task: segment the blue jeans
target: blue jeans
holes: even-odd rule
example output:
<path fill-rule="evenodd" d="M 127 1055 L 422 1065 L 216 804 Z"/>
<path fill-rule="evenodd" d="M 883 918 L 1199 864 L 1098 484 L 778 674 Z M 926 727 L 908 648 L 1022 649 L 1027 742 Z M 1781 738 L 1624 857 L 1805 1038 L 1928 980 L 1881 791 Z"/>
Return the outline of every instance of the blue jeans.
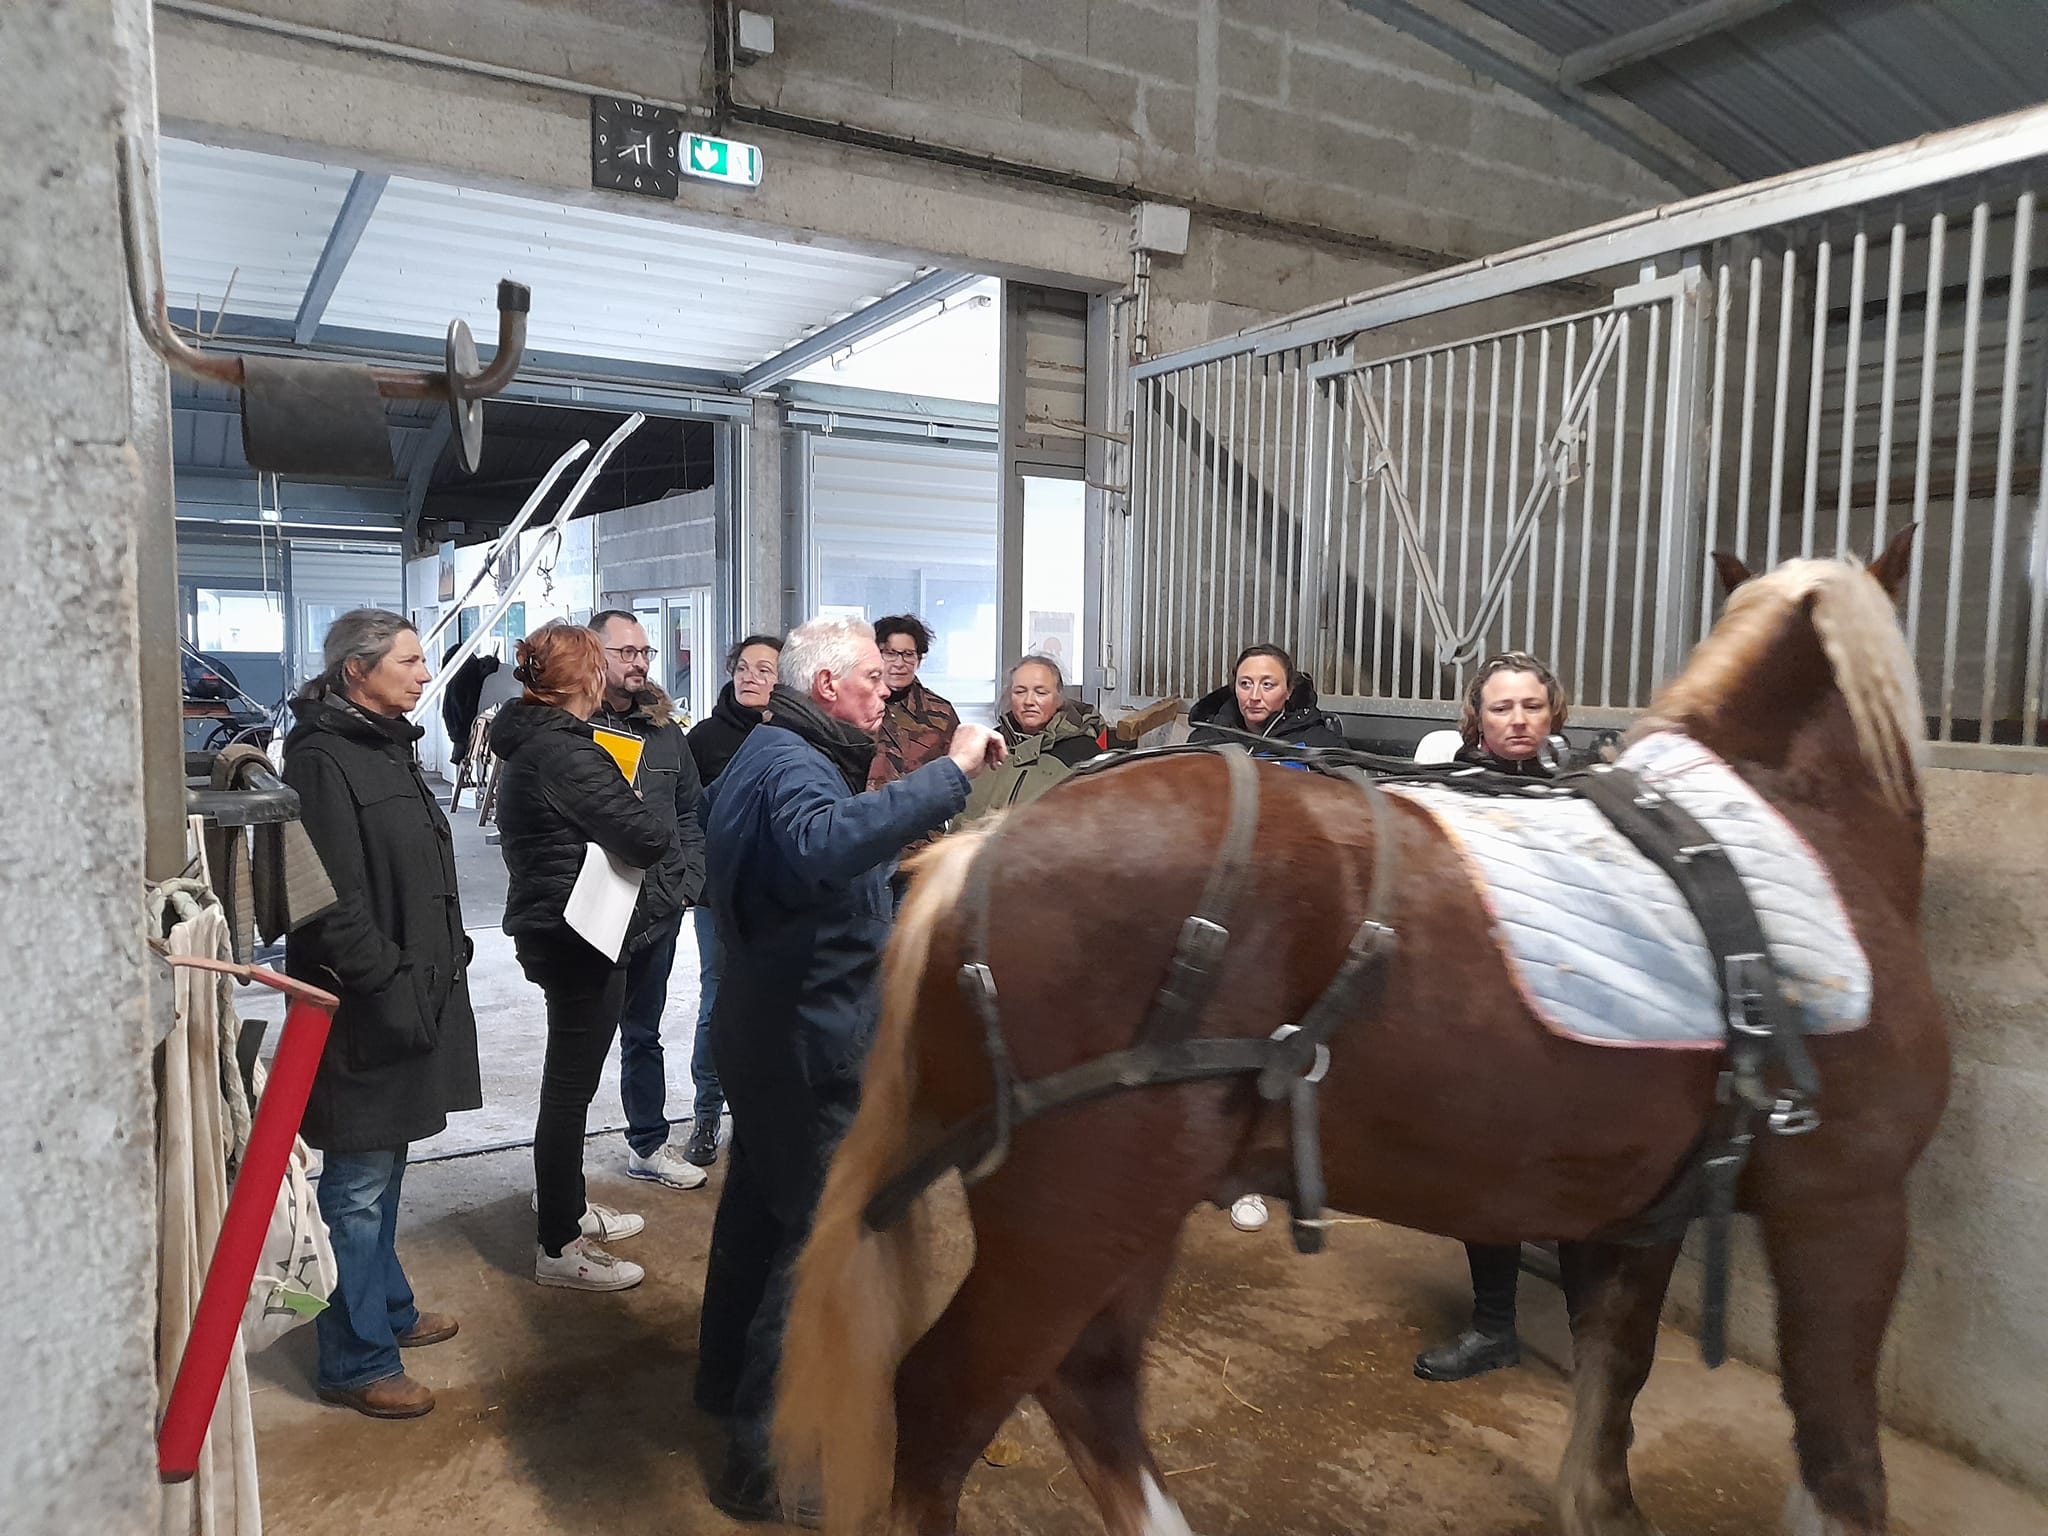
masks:
<path fill-rule="evenodd" d="M 722 955 L 711 911 L 708 906 L 697 906 L 692 912 L 700 963 L 700 1001 L 694 1039 L 691 1071 L 694 1090 L 692 1117 L 699 1125 L 708 1119 L 715 1124 L 724 1109 L 724 1094 L 716 1068 L 711 1043 L 710 1021 L 722 967 Z"/>
<path fill-rule="evenodd" d="M 655 938 L 627 958 L 625 998 L 619 1025 L 621 1100 L 627 1122 L 626 1138 L 634 1153 L 646 1158 L 667 1142 L 670 1128 L 665 1114 L 666 1092 L 665 1061 L 660 1031 L 681 922 L 680 913 Z"/>
<path fill-rule="evenodd" d="M 395 1253 L 395 1228 L 408 1149 L 402 1146 L 391 1150 L 325 1153 L 317 1190 L 317 1203 L 330 1232 L 338 1279 L 328 1307 L 316 1317 L 319 1386 L 353 1391 L 403 1372 L 395 1336 L 413 1329 L 419 1318 L 412 1290 Z"/>

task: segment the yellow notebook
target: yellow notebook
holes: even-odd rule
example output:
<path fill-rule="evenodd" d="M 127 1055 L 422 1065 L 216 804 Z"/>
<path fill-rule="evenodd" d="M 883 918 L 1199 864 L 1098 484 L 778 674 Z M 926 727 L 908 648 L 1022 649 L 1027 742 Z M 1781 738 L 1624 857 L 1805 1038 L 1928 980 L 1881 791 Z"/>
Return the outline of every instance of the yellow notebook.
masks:
<path fill-rule="evenodd" d="M 636 735 L 593 727 L 593 738 L 618 764 L 628 783 L 634 783 L 644 748 L 643 740 Z"/>

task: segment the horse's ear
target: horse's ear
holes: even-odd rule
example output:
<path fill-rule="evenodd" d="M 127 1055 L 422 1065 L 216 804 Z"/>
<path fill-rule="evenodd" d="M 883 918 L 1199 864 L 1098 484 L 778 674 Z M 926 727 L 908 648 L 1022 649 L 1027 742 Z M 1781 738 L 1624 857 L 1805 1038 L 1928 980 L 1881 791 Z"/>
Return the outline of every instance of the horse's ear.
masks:
<path fill-rule="evenodd" d="M 1917 532 L 1917 524 L 1908 524 L 1893 536 L 1877 559 L 1867 567 L 1868 572 L 1895 600 L 1910 570 L 1912 545 Z"/>
<path fill-rule="evenodd" d="M 1737 555 L 1716 550 L 1712 555 L 1713 563 L 1726 593 L 1733 593 L 1738 587 L 1752 578 L 1753 574 Z"/>

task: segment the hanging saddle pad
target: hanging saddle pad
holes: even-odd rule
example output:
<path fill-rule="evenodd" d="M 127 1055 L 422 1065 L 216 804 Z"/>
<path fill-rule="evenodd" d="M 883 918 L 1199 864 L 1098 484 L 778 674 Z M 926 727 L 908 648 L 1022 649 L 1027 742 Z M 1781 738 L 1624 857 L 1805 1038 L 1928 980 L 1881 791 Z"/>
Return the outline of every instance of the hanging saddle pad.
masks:
<path fill-rule="evenodd" d="M 1700 925 L 1676 886 L 1584 799 L 1492 797 L 1412 784 L 1386 789 L 1422 807 L 1455 844 L 1488 909 L 1497 942 L 1526 1001 L 1547 1028 L 1567 1038 L 1600 1045 L 1718 1048 L 1726 1038 L 1721 987 Z M 1868 1020 L 1871 973 L 1830 874 L 1800 834 L 1720 758 L 1687 736 L 1657 732 L 1630 747 L 1619 762 L 1691 814 L 1726 851 L 1759 916 L 1782 988 L 1809 1034 L 1857 1030 Z"/>

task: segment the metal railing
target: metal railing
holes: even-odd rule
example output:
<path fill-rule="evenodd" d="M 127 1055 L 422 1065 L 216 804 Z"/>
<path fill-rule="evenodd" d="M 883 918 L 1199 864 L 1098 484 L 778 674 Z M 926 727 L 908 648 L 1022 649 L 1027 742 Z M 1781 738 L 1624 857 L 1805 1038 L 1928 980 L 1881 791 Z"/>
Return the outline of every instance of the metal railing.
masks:
<path fill-rule="evenodd" d="M 2041 755 L 2048 554 L 2041 490 L 2048 457 L 2048 242 L 2037 230 L 2037 190 L 2048 162 L 2048 109 L 2037 109 L 1833 165 L 1693 200 L 1390 288 L 1136 366 L 1122 619 L 1130 696 L 1194 695 L 1220 683 L 1237 648 L 1261 640 L 1286 643 L 1337 709 L 1440 714 L 1479 657 L 1512 646 L 1547 656 L 1592 724 L 1627 718 L 1682 664 L 1716 612 L 1706 555 L 1728 549 L 1757 569 L 1794 555 L 1872 552 L 1906 521 L 1922 527 L 1903 610 L 1937 741 L 1974 748 L 1951 759 L 2029 767 Z"/>

